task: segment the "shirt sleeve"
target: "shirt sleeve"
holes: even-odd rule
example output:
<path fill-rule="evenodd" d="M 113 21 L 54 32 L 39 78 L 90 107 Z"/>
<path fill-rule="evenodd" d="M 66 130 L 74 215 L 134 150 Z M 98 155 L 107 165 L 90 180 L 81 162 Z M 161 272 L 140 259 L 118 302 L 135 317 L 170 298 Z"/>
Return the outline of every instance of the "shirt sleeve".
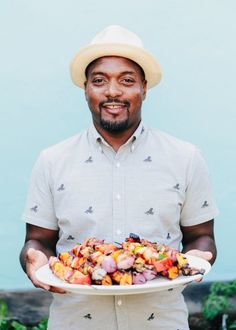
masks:
<path fill-rule="evenodd" d="M 54 230 L 58 229 L 57 219 L 55 213 L 52 192 L 50 187 L 50 183 L 49 166 L 44 152 L 42 152 L 39 157 L 34 166 L 31 176 L 27 198 L 24 212 L 22 216 L 23 221 L 41 227 Z"/>
<path fill-rule="evenodd" d="M 219 213 L 218 209 L 214 200 L 209 174 L 206 164 L 199 150 L 195 149 L 190 166 L 189 172 L 189 176 L 186 191 L 185 199 L 182 210 L 181 215 L 180 222 L 182 226 L 187 226 L 196 225 L 210 220 L 217 216 Z"/>

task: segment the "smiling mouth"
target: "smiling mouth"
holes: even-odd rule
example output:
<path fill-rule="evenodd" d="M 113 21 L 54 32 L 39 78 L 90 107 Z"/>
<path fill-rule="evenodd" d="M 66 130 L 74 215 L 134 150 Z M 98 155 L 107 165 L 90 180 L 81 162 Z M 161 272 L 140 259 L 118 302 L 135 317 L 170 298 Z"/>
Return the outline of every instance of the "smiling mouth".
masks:
<path fill-rule="evenodd" d="M 124 111 L 124 110 L 128 110 L 128 105 L 125 103 L 108 103 L 108 102 L 106 103 L 104 102 L 101 107 L 101 109 L 105 110 L 108 113 L 113 115 L 117 115 Z"/>

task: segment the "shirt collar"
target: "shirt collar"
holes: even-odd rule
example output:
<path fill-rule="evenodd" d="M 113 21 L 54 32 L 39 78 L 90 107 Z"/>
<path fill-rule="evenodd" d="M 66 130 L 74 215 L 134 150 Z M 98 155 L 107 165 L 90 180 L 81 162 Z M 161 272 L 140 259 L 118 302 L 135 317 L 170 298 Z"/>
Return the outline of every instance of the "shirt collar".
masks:
<path fill-rule="evenodd" d="M 100 134 L 95 127 L 93 123 L 90 128 L 88 130 L 88 136 L 92 143 L 97 145 L 98 144 L 102 143 L 108 146 L 110 146 L 109 145 Z M 140 139 L 144 132 L 146 128 L 145 125 L 142 120 L 141 120 L 140 124 L 132 135 L 126 142 L 124 145 L 131 144 L 133 144 Z"/>

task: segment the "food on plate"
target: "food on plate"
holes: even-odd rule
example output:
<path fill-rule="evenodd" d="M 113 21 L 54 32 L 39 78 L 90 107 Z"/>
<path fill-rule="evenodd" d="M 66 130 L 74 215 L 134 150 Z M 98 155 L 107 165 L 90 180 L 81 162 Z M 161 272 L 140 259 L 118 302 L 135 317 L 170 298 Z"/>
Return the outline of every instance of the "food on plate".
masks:
<path fill-rule="evenodd" d="M 87 285 L 93 284 L 98 285 L 122 285 L 143 284 L 159 276 L 167 278 L 171 280 L 176 278 L 181 275 L 186 276 L 200 274 L 204 274 L 204 270 L 190 267 L 186 256 L 177 250 L 160 243 L 151 242 L 131 233 L 129 237 L 121 244 L 117 245 L 93 238 L 88 238 L 81 244 L 77 244 L 69 251 L 60 253 L 58 257 L 50 257 L 49 262 L 49 266 L 53 273 L 62 280 L 69 283 Z"/>

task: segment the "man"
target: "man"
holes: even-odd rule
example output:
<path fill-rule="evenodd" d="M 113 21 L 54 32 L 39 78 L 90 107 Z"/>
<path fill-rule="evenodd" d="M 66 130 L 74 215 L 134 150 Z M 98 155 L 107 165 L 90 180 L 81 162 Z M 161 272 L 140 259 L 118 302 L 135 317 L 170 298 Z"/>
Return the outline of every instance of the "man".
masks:
<path fill-rule="evenodd" d="M 141 41 L 135 34 L 119 26 L 110 26 L 96 36 L 91 44 L 81 50 L 72 61 L 71 72 L 74 83 L 85 90 L 85 95 L 93 120 L 93 126 L 79 134 L 42 152 L 33 170 L 24 216 L 27 226 L 26 241 L 21 253 L 21 264 L 34 285 L 53 292 L 54 299 L 50 309 L 49 329 L 81 329 L 126 330 L 137 329 L 188 330 L 187 311 L 181 292 L 183 287 L 157 293 L 116 296 L 91 296 L 66 293 L 62 290 L 42 284 L 35 277 L 35 271 L 48 262 L 48 257 L 71 249 L 77 242 L 81 242 L 88 237 L 95 237 L 110 242 L 114 241 L 121 242 L 133 232 L 146 239 L 163 243 L 178 249 L 182 247 L 184 252 L 199 256 L 213 263 L 216 257 L 216 250 L 213 231 L 213 219 L 218 212 L 213 200 L 206 166 L 198 150 L 191 144 L 181 141 L 159 131 L 148 128 L 141 120 L 141 108 L 148 88 L 155 86 L 161 79 L 160 67 L 155 58 L 143 48 Z"/>

